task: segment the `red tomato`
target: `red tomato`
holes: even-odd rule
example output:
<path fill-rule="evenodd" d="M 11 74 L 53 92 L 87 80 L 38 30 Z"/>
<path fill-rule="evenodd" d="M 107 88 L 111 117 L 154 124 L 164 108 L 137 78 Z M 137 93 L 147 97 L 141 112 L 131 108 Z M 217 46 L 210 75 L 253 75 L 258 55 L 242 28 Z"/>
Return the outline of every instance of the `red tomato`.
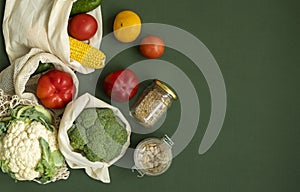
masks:
<path fill-rule="evenodd" d="M 120 102 L 124 102 L 129 100 L 136 94 L 138 87 L 139 80 L 133 71 L 128 69 L 124 69 L 126 70 L 120 70 L 110 73 L 109 75 L 105 77 L 104 84 L 104 90 L 106 94 L 114 100 Z"/>
<path fill-rule="evenodd" d="M 98 27 L 98 24 L 96 19 L 91 15 L 84 13 L 80 14 L 78 14 L 73 17 L 69 20 L 68 29 L 69 34 L 74 38 L 81 41 L 90 39 L 90 38 L 94 36 L 97 31 Z"/>
<path fill-rule="evenodd" d="M 51 70 L 40 77 L 38 81 L 36 92 L 37 92 L 37 96 L 40 100 L 43 105 L 48 108 L 56 109 L 65 107 L 66 104 L 71 101 L 75 92 L 75 87 L 71 75 L 65 72 L 58 70 Z"/>
<path fill-rule="evenodd" d="M 157 36 L 149 35 L 142 39 L 139 46 L 139 49 L 142 55 L 148 58 L 152 59 L 160 57 L 164 52 L 165 45 L 163 40 Z"/>

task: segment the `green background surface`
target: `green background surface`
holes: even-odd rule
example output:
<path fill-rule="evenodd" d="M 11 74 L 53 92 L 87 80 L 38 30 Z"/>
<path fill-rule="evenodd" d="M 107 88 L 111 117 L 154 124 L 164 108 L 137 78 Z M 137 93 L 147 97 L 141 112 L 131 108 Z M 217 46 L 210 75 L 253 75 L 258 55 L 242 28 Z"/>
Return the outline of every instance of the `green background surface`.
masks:
<path fill-rule="evenodd" d="M 103 0 L 102 7 L 104 36 L 112 31 L 113 18 L 120 10 L 129 9 L 139 13 L 144 23 L 162 23 L 172 25 L 185 30 L 194 35 L 206 45 L 217 61 L 224 77 L 227 91 L 227 112 L 223 128 L 217 140 L 211 149 L 203 155 L 198 155 L 198 149 L 210 116 L 210 97 L 207 85 L 200 71 L 196 69 L 194 64 L 185 57 L 177 54 L 174 50 L 167 49 L 162 59 L 175 63 L 189 76 L 200 96 L 201 114 L 199 127 L 190 143 L 173 161 L 171 168 L 162 176 L 138 178 L 131 170 L 114 166 L 110 168 L 111 184 L 105 184 L 94 180 L 85 175 L 83 170 L 72 170 L 68 180 L 42 186 L 32 182 L 21 182 L 15 183 L 8 175 L 0 174 L 0 190 L 4 192 L 17 191 L 117 191 L 170 191 L 174 192 L 189 191 L 224 192 L 271 191 L 275 192 L 292 191 L 299 191 L 300 167 L 300 125 L 299 121 L 300 107 L 299 75 L 300 53 L 300 23 L 299 0 L 191 0 L 187 1 L 173 0 L 151 0 L 146 1 L 138 0 Z M 101 75 L 97 84 L 101 84 L 102 75 L 142 59 L 136 49 L 129 49 L 114 58 Z M 172 126 L 177 123 L 171 120 L 178 115 L 180 108 L 178 102 L 170 109 L 165 126 L 149 135 L 160 135 L 165 132 L 172 134 Z M 9 63 L 4 49 L 3 35 L 1 35 L 0 70 L 4 69 Z M 133 146 L 146 135 L 133 134 Z M 1 0 L 0 16 L 2 21 L 5 1 Z M 100 89 L 97 89 L 96 95 L 107 101 Z"/>

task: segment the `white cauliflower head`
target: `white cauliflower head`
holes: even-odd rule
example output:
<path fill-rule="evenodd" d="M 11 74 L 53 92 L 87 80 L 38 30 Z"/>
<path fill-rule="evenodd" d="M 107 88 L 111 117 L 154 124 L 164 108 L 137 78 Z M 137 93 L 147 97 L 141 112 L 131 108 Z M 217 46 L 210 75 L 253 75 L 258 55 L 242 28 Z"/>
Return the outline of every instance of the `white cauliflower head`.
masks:
<path fill-rule="evenodd" d="M 0 143 L 0 160 L 4 161 L 8 165 L 10 172 L 14 175 L 17 180 L 33 180 L 41 176 L 40 172 L 36 171 L 36 167 L 42 157 L 42 150 L 38 139 L 42 138 L 48 142 L 51 151 L 54 151 L 58 149 L 58 145 L 56 139 L 57 134 L 56 130 L 51 131 L 47 129 L 44 125 L 37 121 L 33 121 L 28 123 L 20 120 L 16 120 L 11 123 L 7 132 L 3 137 Z"/>

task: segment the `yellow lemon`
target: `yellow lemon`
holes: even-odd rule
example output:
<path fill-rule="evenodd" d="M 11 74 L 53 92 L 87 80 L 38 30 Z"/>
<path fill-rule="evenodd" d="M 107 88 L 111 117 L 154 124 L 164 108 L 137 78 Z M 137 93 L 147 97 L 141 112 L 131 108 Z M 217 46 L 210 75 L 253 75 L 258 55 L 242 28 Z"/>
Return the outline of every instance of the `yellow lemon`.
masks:
<path fill-rule="evenodd" d="M 139 16 L 134 12 L 129 10 L 125 10 L 120 12 L 119 12 L 115 18 L 114 23 L 113 29 L 114 31 L 114 35 L 116 39 L 122 42 L 127 43 L 134 41 L 139 35 L 141 31 L 141 20 Z"/>

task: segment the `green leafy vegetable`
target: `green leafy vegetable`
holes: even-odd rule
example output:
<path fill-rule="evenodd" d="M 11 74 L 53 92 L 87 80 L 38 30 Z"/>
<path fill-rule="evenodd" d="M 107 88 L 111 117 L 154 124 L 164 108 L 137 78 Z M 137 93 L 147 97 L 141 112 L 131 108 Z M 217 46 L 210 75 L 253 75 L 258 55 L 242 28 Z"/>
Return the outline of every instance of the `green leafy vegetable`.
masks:
<path fill-rule="evenodd" d="M 43 183 L 47 182 L 47 181 L 51 180 L 56 173 L 58 167 L 62 166 L 63 162 L 64 162 L 64 158 L 60 152 L 58 150 L 51 152 L 48 142 L 43 138 L 41 137 L 39 140 L 40 145 L 42 152 L 42 157 L 41 159 L 37 165 L 35 170 L 41 174 L 42 175 L 38 180 Z"/>
<path fill-rule="evenodd" d="M 53 131 L 53 127 L 52 122 L 53 120 L 51 115 L 47 110 L 40 106 L 33 106 L 19 105 L 10 110 L 10 117 L 6 117 L 10 120 L 15 119 L 22 120 L 28 122 L 33 121 L 37 121 L 39 122 L 47 128 L 48 130 Z M 2 120 L 1 118 L 1 122 L 4 122 L 3 118 Z M 0 128 L 1 130 L 1 126 Z"/>
<path fill-rule="evenodd" d="M 20 104 L 15 107 L 10 109 L 10 116 L 6 117 L 0 119 L 0 136 L 7 131 L 9 123 L 13 120 L 22 120 L 26 122 L 37 121 L 41 123 L 43 125 L 48 129 L 52 131 L 53 131 L 53 126 L 51 125 L 53 120 L 51 115 L 47 110 L 40 106 L 29 106 Z"/>
<path fill-rule="evenodd" d="M 10 171 L 9 167 L 6 161 L 2 160 L 0 162 L 0 166 L 3 173 L 9 173 Z"/>
<path fill-rule="evenodd" d="M 51 63 L 45 63 L 39 62 L 39 63 L 38 67 L 32 75 L 33 76 L 47 71 L 51 69 L 54 69 L 54 65 Z"/>
<path fill-rule="evenodd" d="M 59 150 L 56 150 L 51 152 L 51 157 L 55 166 L 55 167 L 59 167 L 63 166 L 65 160 L 63 156 Z"/>
<path fill-rule="evenodd" d="M 0 136 L 5 133 L 7 132 L 9 122 L 5 121 L 2 121 L 1 119 L 0 126 Z"/>
<path fill-rule="evenodd" d="M 70 143 L 74 150 L 79 152 L 83 154 L 88 159 L 93 162 L 98 161 L 102 161 L 106 162 L 110 161 L 119 155 L 123 146 L 127 142 L 128 134 L 123 124 L 120 120 L 116 117 L 111 109 L 90 108 L 82 111 L 75 121 L 72 127 L 68 130 L 68 134 Z"/>
<path fill-rule="evenodd" d="M 3 173 L 8 173 L 14 180 L 15 178 L 15 176 L 13 172 L 12 173 L 8 165 L 8 163 L 4 160 L 0 160 L 0 166 Z"/>

